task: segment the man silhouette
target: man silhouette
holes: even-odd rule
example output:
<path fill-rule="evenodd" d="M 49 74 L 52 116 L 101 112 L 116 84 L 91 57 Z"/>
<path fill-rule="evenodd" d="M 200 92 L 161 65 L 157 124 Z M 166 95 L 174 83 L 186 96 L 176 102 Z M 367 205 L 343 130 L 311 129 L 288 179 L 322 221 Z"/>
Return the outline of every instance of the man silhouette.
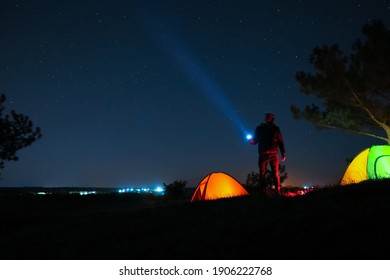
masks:
<path fill-rule="evenodd" d="M 276 187 L 278 194 L 281 194 L 281 188 L 279 170 L 279 160 L 278 153 L 280 149 L 281 155 L 281 160 L 285 162 L 286 156 L 283 138 L 279 127 L 274 124 L 275 118 L 274 114 L 270 113 L 265 113 L 265 122 L 256 127 L 253 139 L 250 140 L 250 144 L 254 145 L 258 144 L 258 164 L 260 171 L 260 187 L 261 191 L 266 191 L 266 175 L 268 163 L 271 168 L 271 172 L 275 187 Z"/>

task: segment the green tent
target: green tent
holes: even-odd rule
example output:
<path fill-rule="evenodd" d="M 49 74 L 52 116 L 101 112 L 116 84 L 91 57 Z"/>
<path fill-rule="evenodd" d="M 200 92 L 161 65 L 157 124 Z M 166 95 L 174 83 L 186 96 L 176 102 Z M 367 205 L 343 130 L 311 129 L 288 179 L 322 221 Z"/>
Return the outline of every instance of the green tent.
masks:
<path fill-rule="evenodd" d="M 364 150 L 357 155 L 350 164 L 347 169 L 341 181 L 341 185 L 356 183 L 366 180 L 373 179 L 377 179 L 390 178 L 390 145 L 380 145 L 376 146 L 373 146 Z"/>

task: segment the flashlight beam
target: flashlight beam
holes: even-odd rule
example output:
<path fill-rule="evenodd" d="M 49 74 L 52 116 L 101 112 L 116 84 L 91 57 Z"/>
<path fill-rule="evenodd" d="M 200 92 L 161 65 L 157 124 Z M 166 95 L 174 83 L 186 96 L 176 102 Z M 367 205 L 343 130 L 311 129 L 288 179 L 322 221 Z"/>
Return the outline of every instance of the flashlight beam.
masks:
<path fill-rule="evenodd" d="M 226 117 L 236 125 L 241 131 L 245 135 L 247 131 L 244 127 L 237 113 L 237 111 L 225 95 L 222 89 L 218 86 L 216 82 L 211 79 L 211 75 L 198 63 L 196 58 L 188 50 L 174 35 L 172 32 L 167 32 L 166 28 L 163 30 L 164 25 L 162 24 L 160 19 L 160 24 L 155 26 L 160 28 L 153 33 L 156 34 L 164 34 L 164 36 L 158 36 L 161 40 L 163 46 L 168 55 L 176 61 L 180 68 L 193 82 L 200 90 L 200 91 L 206 98 L 211 100 L 214 104 L 223 114 Z"/>

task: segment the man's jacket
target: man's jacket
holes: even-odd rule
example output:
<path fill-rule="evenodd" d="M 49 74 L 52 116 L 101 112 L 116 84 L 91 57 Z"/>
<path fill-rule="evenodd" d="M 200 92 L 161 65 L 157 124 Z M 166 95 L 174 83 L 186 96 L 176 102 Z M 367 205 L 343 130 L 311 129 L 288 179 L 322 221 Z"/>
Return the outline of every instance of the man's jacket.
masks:
<path fill-rule="evenodd" d="M 259 154 L 268 153 L 278 153 L 278 149 L 280 149 L 281 154 L 285 156 L 285 149 L 283 140 L 282 135 L 278 126 L 273 123 L 262 123 L 261 125 L 257 126 L 255 131 L 254 140 L 255 144 L 258 144 L 258 148 Z"/>

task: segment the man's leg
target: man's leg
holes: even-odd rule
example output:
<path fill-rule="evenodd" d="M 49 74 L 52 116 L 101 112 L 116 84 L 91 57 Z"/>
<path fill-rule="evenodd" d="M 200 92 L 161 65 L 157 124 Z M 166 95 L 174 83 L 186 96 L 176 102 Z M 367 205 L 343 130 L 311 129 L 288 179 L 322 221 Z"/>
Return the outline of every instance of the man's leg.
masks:
<path fill-rule="evenodd" d="M 274 184 L 278 194 L 281 194 L 281 186 L 279 172 L 279 165 L 278 154 L 274 154 L 273 153 L 272 158 L 270 161 L 271 170 L 273 178 Z"/>
<path fill-rule="evenodd" d="M 259 157 L 259 163 L 258 161 L 259 169 L 259 183 L 260 191 L 263 193 L 265 193 L 266 189 L 266 174 L 268 162 L 268 158 L 267 155 L 263 154 L 260 154 Z"/>

